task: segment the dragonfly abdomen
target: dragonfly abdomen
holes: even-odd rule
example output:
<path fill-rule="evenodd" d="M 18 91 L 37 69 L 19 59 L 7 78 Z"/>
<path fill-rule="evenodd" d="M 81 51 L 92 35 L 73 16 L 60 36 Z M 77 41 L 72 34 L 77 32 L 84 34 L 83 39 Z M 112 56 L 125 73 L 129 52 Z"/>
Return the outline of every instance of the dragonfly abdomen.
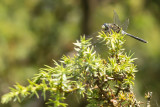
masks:
<path fill-rule="evenodd" d="M 138 37 L 137 37 L 125 32 L 126 35 L 131 37 L 142 42 L 147 43 L 148 43 L 148 42 Z"/>

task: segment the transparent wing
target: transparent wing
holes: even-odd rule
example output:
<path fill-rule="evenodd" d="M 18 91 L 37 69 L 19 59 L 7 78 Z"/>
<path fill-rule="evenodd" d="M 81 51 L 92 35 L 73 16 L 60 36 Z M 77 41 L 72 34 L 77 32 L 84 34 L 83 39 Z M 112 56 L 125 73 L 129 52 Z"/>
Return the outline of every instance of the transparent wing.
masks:
<path fill-rule="evenodd" d="M 101 29 L 89 35 L 86 35 L 86 37 L 87 39 L 92 38 L 91 42 L 94 44 L 98 43 L 98 41 L 96 35 L 97 37 L 99 33 L 97 33 L 101 31 Z"/>
<path fill-rule="evenodd" d="M 113 15 L 114 24 L 116 24 L 120 26 L 120 28 L 121 26 L 123 30 L 126 31 L 128 27 L 129 23 L 129 19 L 125 20 L 125 21 L 122 25 L 119 19 L 119 17 L 115 10 L 114 11 L 114 17 Z"/>
<path fill-rule="evenodd" d="M 125 20 L 123 24 L 121 26 L 124 31 L 126 31 L 128 27 L 129 23 L 129 19 L 128 19 L 126 20 Z"/>
<path fill-rule="evenodd" d="M 114 24 L 121 25 L 121 23 L 119 19 L 119 17 L 115 10 L 114 9 L 114 14 L 113 18 Z"/>
<path fill-rule="evenodd" d="M 92 33 L 88 35 L 86 35 L 87 38 L 91 38 L 92 37 L 93 38 L 97 36 L 99 34 L 97 33 L 101 31 L 101 29 L 97 30 L 97 31 Z"/>

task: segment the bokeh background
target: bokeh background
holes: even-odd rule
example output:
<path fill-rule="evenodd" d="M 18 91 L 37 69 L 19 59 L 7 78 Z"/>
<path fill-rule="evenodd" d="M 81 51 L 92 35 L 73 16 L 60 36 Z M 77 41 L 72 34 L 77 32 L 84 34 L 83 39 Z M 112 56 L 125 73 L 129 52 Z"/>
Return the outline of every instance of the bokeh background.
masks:
<path fill-rule="evenodd" d="M 44 65 L 48 65 L 53 66 L 52 58 L 53 59 L 58 61 L 62 55 L 69 55 L 73 50 L 73 44 L 82 34 L 91 35 L 100 30 L 102 24 L 106 22 L 113 22 L 113 9 L 117 12 L 122 22 L 129 17 L 130 23 L 127 32 L 140 37 L 148 41 L 150 43 L 145 44 L 126 36 L 126 40 L 125 47 L 127 52 L 131 51 L 137 59 L 135 63 L 139 72 L 136 73 L 136 77 L 134 89 L 138 100 L 145 101 L 144 96 L 145 92 L 149 91 L 153 91 L 153 97 L 151 101 L 153 107 L 160 107 L 160 0 L 0 0 L 0 96 L 1 96 L 9 91 L 9 87 L 11 87 L 17 82 L 24 85 L 27 85 L 27 79 L 31 79 L 34 75 L 34 74 L 38 73 L 38 69 L 43 67 Z M 44 103 L 43 98 L 38 99 L 34 98 L 30 99 L 26 99 L 23 103 L 12 102 L 8 104 L 2 105 L 0 102 L 0 107 L 45 107 Z M 72 104 L 75 100 L 69 99 L 68 102 L 70 102 L 73 107 L 81 107 L 80 101 L 79 103 Z"/>

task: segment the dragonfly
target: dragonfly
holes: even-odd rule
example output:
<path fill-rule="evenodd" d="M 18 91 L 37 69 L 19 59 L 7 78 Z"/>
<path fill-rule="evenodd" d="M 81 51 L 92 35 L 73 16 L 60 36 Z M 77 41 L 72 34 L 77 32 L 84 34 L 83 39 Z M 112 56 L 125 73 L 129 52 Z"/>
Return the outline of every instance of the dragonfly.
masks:
<path fill-rule="evenodd" d="M 112 33 L 112 31 L 119 33 L 123 33 L 121 34 L 129 36 L 144 43 L 149 43 L 145 40 L 140 38 L 133 35 L 129 33 L 125 32 L 125 29 L 126 31 L 129 23 L 129 19 L 128 19 L 124 22 L 125 23 L 121 25 L 118 14 L 114 11 L 114 17 L 113 18 L 114 22 L 112 23 L 104 23 L 102 26 L 102 30 L 106 33 L 110 33 L 108 34 Z"/>

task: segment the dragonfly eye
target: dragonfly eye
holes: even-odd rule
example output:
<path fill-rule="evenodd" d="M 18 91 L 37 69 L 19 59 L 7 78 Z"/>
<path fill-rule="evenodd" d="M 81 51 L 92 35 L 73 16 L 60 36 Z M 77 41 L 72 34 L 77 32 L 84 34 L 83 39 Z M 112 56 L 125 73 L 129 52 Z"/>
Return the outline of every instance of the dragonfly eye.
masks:
<path fill-rule="evenodd" d="M 108 30 L 109 29 L 107 24 L 103 24 L 102 27 L 103 30 Z"/>

